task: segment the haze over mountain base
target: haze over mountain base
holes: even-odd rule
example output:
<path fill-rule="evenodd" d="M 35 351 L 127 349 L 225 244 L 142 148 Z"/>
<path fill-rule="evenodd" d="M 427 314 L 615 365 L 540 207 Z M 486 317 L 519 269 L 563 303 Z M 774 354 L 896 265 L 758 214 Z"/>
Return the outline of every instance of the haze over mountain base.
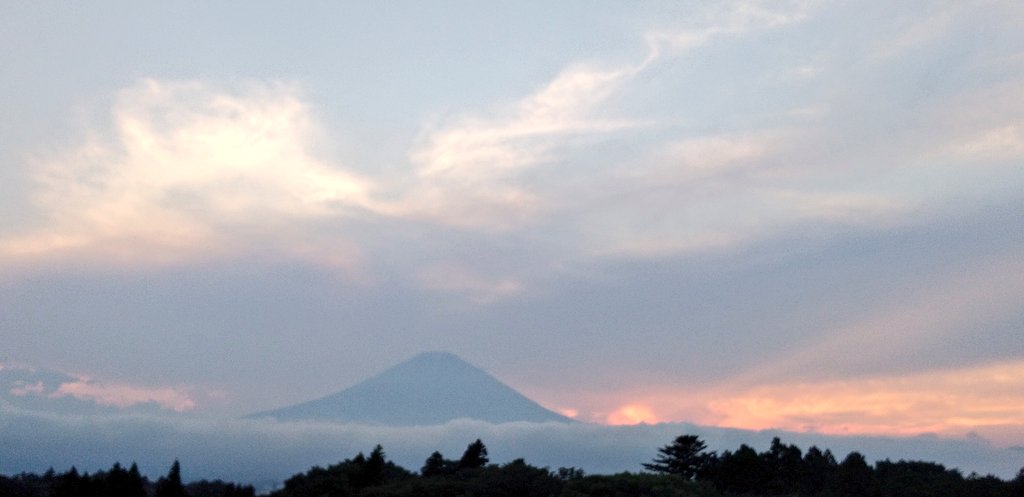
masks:
<path fill-rule="evenodd" d="M 487 444 L 492 462 L 501 463 L 520 457 L 537 466 L 582 468 L 589 473 L 638 471 L 655 456 L 657 449 L 682 433 L 694 433 L 706 440 L 711 450 L 731 450 L 744 443 L 764 451 L 775 435 L 806 450 L 811 444 L 830 449 L 840 457 L 855 449 L 865 455 L 868 461 L 909 459 L 935 461 L 964 471 L 1012 478 L 1024 462 L 1024 449 L 998 449 L 981 439 L 948 439 L 924 436 L 905 439 L 833 436 L 771 431 L 756 432 L 697 426 L 683 423 L 625 426 L 609 426 L 578 423 L 490 423 L 462 420 L 431 427 L 392 427 L 314 422 L 276 422 L 268 420 L 219 420 L 141 416 L 60 416 L 8 410 L 0 418 L 0 438 L 3 442 L 0 456 L 0 473 L 43 472 L 50 467 L 66 469 L 73 465 L 81 471 L 94 471 L 110 467 L 113 462 L 137 462 L 144 475 L 163 475 L 173 458 L 181 459 L 185 480 L 207 478 L 255 484 L 259 488 L 270 488 L 292 475 L 315 465 L 329 465 L 382 444 L 390 460 L 416 471 L 433 451 L 438 450 L 448 457 L 457 457 L 470 441 L 480 438 Z"/>

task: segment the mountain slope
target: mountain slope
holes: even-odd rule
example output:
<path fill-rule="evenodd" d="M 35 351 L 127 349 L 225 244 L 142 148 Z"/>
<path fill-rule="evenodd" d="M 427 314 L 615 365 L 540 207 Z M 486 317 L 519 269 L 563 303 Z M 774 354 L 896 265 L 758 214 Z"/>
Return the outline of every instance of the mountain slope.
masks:
<path fill-rule="evenodd" d="M 540 422 L 553 421 L 568 422 L 572 420 L 544 408 L 481 370 L 452 354 L 444 352 L 430 352 L 420 354 L 354 386 L 322 398 L 249 416 L 255 418 L 269 417 L 284 421 L 299 420 L 317 420 L 400 426 L 431 425 L 442 424 L 455 419 L 466 418 L 496 423 L 519 421 Z"/>

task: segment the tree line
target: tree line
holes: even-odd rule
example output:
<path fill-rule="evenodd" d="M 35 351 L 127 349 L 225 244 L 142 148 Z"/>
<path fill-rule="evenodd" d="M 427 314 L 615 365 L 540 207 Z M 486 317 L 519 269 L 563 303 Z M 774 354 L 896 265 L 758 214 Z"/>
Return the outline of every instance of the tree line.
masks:
<path fill-rule="evenodd" d="M 242 485 L 215 480 L 202 480 L 186 484 L 182 483 L 180 464 L 176 459 L 167 474 L 154 482 L 141 475 L 135 462 L 126 470 L 117 462 L 109 470 L 93 473 L 80 473 L 74 466 L 66 472 L 58 474 L 52 467 L 42 475 L 24 473 L 11 477 L 0 475 L 0 497 L 255 497 L 255 489 L 250 485 Z"/>
<path fill-rule="evenodd" d="M 1013 480 L 1004 480 L 991 475 L 967 475 L 934 462 L 883 460 L 870 465 L 859 452 L 852 452 L 839 461 L 829 450 L 811 446 L 806 452 L 775 437 L 767 450 L 760 452 L 745 444 L 735 450 L 718 453 L 708 450 L 705 442 L 695 435 L 681 435 L 658 450 L 651 461 L 643 464 L 646 472 L 588 476 L 582 469 L 536 467 L 519 459 L 503 464 L 491 464 L 485 444 L 479 439 L 469 444 L 459 459 L 449 459 L 435 450 L 415 472 L 389 461 L 381 446 L 326 467 L 317 466 L 286 479 L 282 488 L 269 493 L 268 497 L 721 497 L 748 496 L 843 497 L 1024 497 L 1024 467 Z M 0 476 L 0 497 L 254 497 L 254 487 L 219 481 L 181 482 L 180 463 L 175 460 L 168 474 L 153 482 L 140 474 L 135 463 L 127 470 L 117 463 L 108 471 L 80 474 L 74 467 L 60 475 L 51 469 L 42 475 L 25 473 L 11 477 Z"/>

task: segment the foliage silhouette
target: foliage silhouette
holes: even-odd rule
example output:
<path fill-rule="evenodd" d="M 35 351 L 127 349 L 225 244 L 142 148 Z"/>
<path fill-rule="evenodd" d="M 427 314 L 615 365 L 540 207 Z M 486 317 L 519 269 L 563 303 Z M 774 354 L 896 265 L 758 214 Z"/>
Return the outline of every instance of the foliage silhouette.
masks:
<path fill-rule="evenodd" d="M 155 497 L 186 497 L 184 486 L 181 479 L 181 471 L 179 461 L 175 459 L 166 477 L 162 477 L 157 481 L 156 488 Z"/>
<path fill-rule="evenodd" d="M 489 464 L 486 447 L 479 439 L 470 444 L 458 462 L 445 459 L 439 451 L 431 454 L 417 475 L 388 460 L 382 446 L 376 446 L 367 457 L 362 453 L 325 468 L 314 467 L 289 479 L 268 497 L 679 497 L 798 496 L 802 497 L 887 496 L 1024 497 L 1024 467 L 1013 480 L 1005 481 L 991 475 L 965 477 L 958 471 L 933 462 L 881 460 L 871 466 L 863 455 L 853 451 L 838 464 L 830 451 L 811 446 L 806 453 L 775 438 L 768 449 L 760 453 L 746 444 L 717 456 L 696 436 L 683 435 L 661 449 L 655 462 L 644 465 L 653 473 L 623 473 L 612 475 L 585 475 L 581 469 L 563 467 L 555 471 L 530 465 L 521 458 L 502 465 Z M 0 475 L 0 497 L 161 497 L 168 495 L 195 497 L 255 497 L 254 488 L 216 480 L 182 483 L 180 462 L 175 461 L 167 475 L 153 483 L 140 474 L 134 462 L 127 471 L 117 462 L 107 471 L 80 473 L 74 466 L 61 475 L 52 469 L 41 475 L 24 473 L 11 477 Z M 706 456 L 706 465 L 698 471 L 691 466 L 673 466 L 676 456 Z M 692 450 L 675 451 L 675 446 Z"/>
<path fill-rule="evenodd" d="M 670 444 L 659 449 L 659 455 L 650 463 L 644 463 L 643 468 L 658 473 L 677 475 L 688 480 L 693 479 L 700 473 L 705 472 L 715 456 L 714 452 L 706 452 L 707 445 L 695 435 L 681 435 Z"/>
<path fill-rule="evenodd" d="M 473 469 L 483 467 L 489 462 L 487 449 L 480 439 L 478 439 L 469 445 L 460 459 L 457 466 L 459 470 L 468 469 Z"/>

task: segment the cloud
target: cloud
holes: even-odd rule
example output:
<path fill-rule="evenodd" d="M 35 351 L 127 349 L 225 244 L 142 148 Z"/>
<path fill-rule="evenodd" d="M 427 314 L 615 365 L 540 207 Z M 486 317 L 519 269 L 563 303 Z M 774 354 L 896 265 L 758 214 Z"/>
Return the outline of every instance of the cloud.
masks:
<path fill-rule="evenodd" d="M 169 388 L 148 388 L 124 384 L 111 383 L 104 383 L 83 379 L 78 381 L 62 383 L 49 397 L 58 398 L 69 396 L 81 400 L 90 401 L 102 406 L 111 406 L 121 408 L 125 408 L 142 404 L 154 403 L 162 408 L 180 412 L 188 411 L 195 408 L 197 404 L 187 393 L 179 389 Z"/>
<path fill-rule="evenodd" d="M 772 428 L 796 431 L 813 431 L 832 434 L 872 434 L 909 435 L 929 432 L 961 436 L 976 432 L 997 441 L 1002 446 L 1024 442 L 1019 432 L 1024 423 L 1024 362 L 1014 361 L 974 367 L 944 369 L 904 375 L 864 377 L 822 381 L 790 382 L 760 386 L 746 391 L 731 393 L 726 392 L 710 403 L 711 417 L 719 418 L 718 425 L 748 429 Z"/>
<path fill-rule="evenodd" d="M 977 158 L 993 160 L 1012 160 L 1024 157 L 1024 133 L 1021 129 L 1024 125 L 1012 124 L 984 131 L 960 144 L 953 145 L 950 151 L 970 158 Z"/>
<path fill-rule="evenodd" d="M 0 370 L 0 401 L 26 409 L 35 409 L 58 413 L 75 412 L 79 413 L 112 411 L 95 407 L 108 407 L 120 410 L 136 407 L 151 408 L 179 412 L 189 411 L 197 407 L 198 403 L 191 389 L 183 387 L 151 387 L 122 382 L 101 381 L 79 375 L 73 375 L 21 366 L 8 365 Z M 203 397 L 211 400 L 215 395 L 210 392 Z M 4 389 L 11 397 L 4 399 Z"/>
<path fill-rule="evenodd" d="M 0 257 L 33 257 L 68 252 L 95 253 L 122 261 L 167 262 L 265 246 L 289 247 L 277 241 L 286 236 L 296 244 L 320 242 L 291 230 L 293 223 L 312 224 L 319 220 L 352 216 L 373 206 L 370 196 L 374 186 L 370 180 L 328 164 L 315 154 L 320 130 L 311 113 L 294 88 L 281 83 L 249 83 L 228 91 L 198 82 L 170 82 L 148 79 L 120 92 L 111 114 L 112 129 L 92 129 L 86 142 L 66 153 L 39 159 L 34 168 L 37 187 L 33 199 L 49 220 L 48 224 L 26 235 L 0 240 Z M 346 251 L 343 239 L 337 255 Z"/>
<path fill-rule="evenodd" d="M 17 381 L 9 391 L 10 395 L 18 396 L 37 395 L 42 393 L 45 391 L 45 387 L 42 381 L 38 381 L 34 383 L 30 383 L 22 381 Z"/>
<path fill-rule="evenodd" d="M 758 30 L 771 28 L 805 20 L 816 2 L 801 1 L 779 2 L 747 1 L 723 2 L 695 16 L 698 25 L 674 30 L 661 29 L 649 32 L 646 37 L 650 52 L 648 62 L 663 56 L 674 56 L 706 44 L 716 37 L 742 34 Z"/>
<path fill-rule="evenodd" d="M 417 178 L 402 201 L 392 206 L 392 212 L 403 216 L 424 218 L 450 225 L 488 229 L 508 229 L 550 212 L 565 188 L 564 177 L 588 173 L 566 165 L 575 162 L 584 149 L 598 140 L 639 128 L 651 129 L 660 125 L 650 119 L 630 117 L 619 110 L 628 88 L 657 62 L 668 64 L 683 51 L 703 44 L 720 35 L 736 35 L 798 21 L 806 15 L 807 6 L 800 2 L 771 8 L 759 2 L 737 2 L 720 9 L 708 9 L 697 27 L 649 32 L 646 36 L 649 54 L 641 62 L 615 64 L 573 63 L 537 91 L 510 104 L 482 112 L 468 113 L 447 123 L 426 128 L 408 158 L 416 168 Z M 538 185 L 537 174 L 523 179 L 534 168 L 553 169 L 543 173 L 544 185 Z M 734 157 L 742 152 L 729 151 Z"/>
<path fill-rule="evenodd" d="M 499 176 L 510 170 L 533 166 L 550 158 L 549 154 L 556 143 L 553 139 L 562 138 L 566 135 L 599 133 L 613 131 L 632 124 L 627 122 L 593 118 L 595 107 L 607 100 L 632 72 L 627 69 L 604 70 L 582 66 L 568 68 L 538 91 L 522 99 L 495 118 L 464 117 L 452 124 L 430 132 L 422 139 L 424 143 L 411 153 L 411 162 L 417 165 L 418 174 L 425 177 L 446 176 L 457 181 L 472 182 Z"/>
<path fill-rule="evenodd" d="M 636 72 L 629 68 L 604 69 L 577 64 L 566 69 L 536 92 L 488 116 L 468 115 L 425 131 L 408 156 L 416 172 L 416 179 L 401 202 L 392 207 L 392 212 L 406 217 L 423 218 L 450 225 L 488 228 L 509 226 L 530 218 L 542 207 L 543 199 L 517 180 L 525 170 L 546 165 L 551 166 L 566 155 L 600 136 L 639 125 L 627 119 L 609 117 L 601 107 Z"/>
<path fill-rule="evenodd" d="M 604 421 L 607 425 L 625 425 L 648 424 L 654 424 L 660 421 L 649 406 L 634 404 L 630 404 L 621 407 L 608 415 Z"/>

